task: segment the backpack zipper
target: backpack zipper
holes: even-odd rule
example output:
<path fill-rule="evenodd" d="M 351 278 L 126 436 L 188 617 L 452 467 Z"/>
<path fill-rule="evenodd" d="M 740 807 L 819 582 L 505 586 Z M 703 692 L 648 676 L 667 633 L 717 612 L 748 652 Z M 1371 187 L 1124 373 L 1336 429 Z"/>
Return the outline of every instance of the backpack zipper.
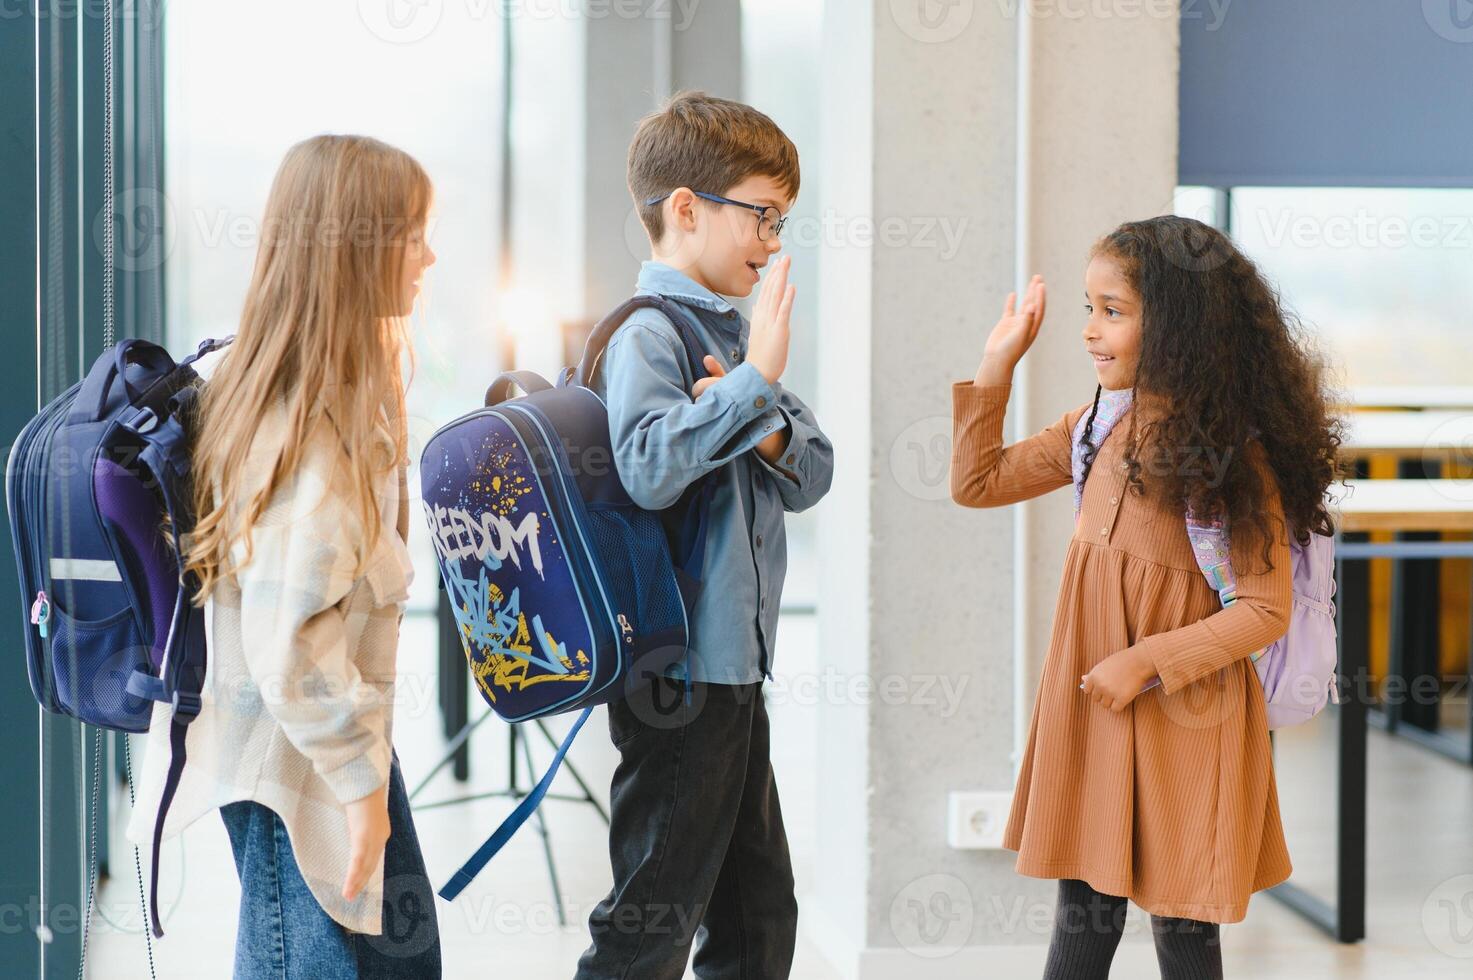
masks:
<path fill-rule="evenodd" d="M 82 385 L 76 382 L 23 428 L 8 460 L 7 473 L 7 496 L 12 534 L 21 552 L 29 555 L 30 561 L 21 568 L 21 587 L 23 596 L 29 595 L 31 589 L 39 584 L 32 605 L 31 623 L 38 627 L 37 633 L 26 631 L 26 644 L 34 692 L 42 703 L 52 710 L 57 708 L 52 689 L 52 679 L 45 660 L 46 641 L 49 637 L 54 606 L 48 594 L 48 578 L 44 552 L 46 531 L 45 523 L 44 474 L 48 461 L 31 459 L 33 449 L 49 450 L 50 442 L 65 420 Z M 22 495 L 31 503 L 24 516 L 20 506 Z M 36 584 L 28 573 L 32 568 L 42 581 Z M 28 527 L 36 531 L 41 540 L 37 540 L 27 531 Z M 17 464 L 26 468 L 19 475 L 13 471 Z"/>

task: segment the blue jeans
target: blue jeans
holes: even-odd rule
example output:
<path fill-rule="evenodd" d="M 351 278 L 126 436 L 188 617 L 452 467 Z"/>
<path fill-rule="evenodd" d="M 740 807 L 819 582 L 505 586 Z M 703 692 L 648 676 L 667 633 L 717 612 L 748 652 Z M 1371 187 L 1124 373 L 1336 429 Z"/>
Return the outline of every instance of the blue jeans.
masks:
<path fill-rule="evenodd" d="M 234 968 L 234 980 L 367 980 L 371 978 L 438 979 L 441 975 L 440 945 L 433 890 L 427 877 L 396 755 L 391 766 L 388 799 L 391 833 L 385 848 L 383 934 L 376 936 L 350 932 L 330 917 L 311 894 L 294 859 L 284 823 L 271 809 L 253 801 L 234 802 L 219 809 L 231 841 L 242 889 Z"/>

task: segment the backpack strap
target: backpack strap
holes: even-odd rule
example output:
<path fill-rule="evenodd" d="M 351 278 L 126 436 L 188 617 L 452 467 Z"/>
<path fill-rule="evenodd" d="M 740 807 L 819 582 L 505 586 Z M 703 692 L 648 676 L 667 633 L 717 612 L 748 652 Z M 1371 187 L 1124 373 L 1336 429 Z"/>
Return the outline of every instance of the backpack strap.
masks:
<path fill-rule="evenodd" d="M 677 583 L 688 618 L 692 615 L 701 590 L 710 506 L 715 493 L 715 485 L 709 474 L 688 486 L 676 503 L 662 512 L 662 520 L 676 552 L 673 556 Z M 618 329 L 639 309 L 652 308 L 664 315 L 675 328 L 685 349 L 688 367 L 694 381 L 708 376 L 703 363 L 705 351 L 693 327 L 690 316 L 677 303 L 657 294 L 639 294 L 630 298 L 596 324 L 591 332 L 576 371 L 565 376 L 566 382 L 592 388 L 602 355 Z"/>
<path fill-rule="evenodd" d="M 181 577 L 158 679 L 152 683 L 137 685 L 137 675 L 129 679 L 129 691 L 173 704 L 170 726 L 170 760 L 154 826 L 151 860 L 150 907 L 152 934 L 159 939 L 163 937 L 158 900 L 159 859 L 165 820 L 177 790 L 187 758 L 186 731 L 200 711 L 206 667 L 206 641 L 203 612 L 190 601 L 197 592 L 197 583 L 181 572 L 184 566 L 181 527 L 193 525 L 190 504 L 177 493 L 188 485 L 189 465 L 184 417 L 190 411 L 198 390 L 186 386 L 170 398 L 167 418 L 160 424 L 152 412 L 140 412 L 122 423 L 146 443 L 138 458 L 159 489 L 171 529 L 170 545 Z"/>
<path fill-rule="evenodd" d="M 663 314 L 674 326 L 684 346 L 693 380 L 698 380 L 707 376 L 703 366 L 704 351 L 691 326 L 689 318 L 674 302 L 656 294 L 639 294 L 630 298 L 596 324 L 591 332 L 573 378 L 580 386 L 591 387 L 604 351 L 618 329 L 639 309 L 652 308 Z"/>
<path fill-rule="evenodd" d="M 185 367 L 190 366 L 205 356 L 220 350 L 230 345 L 235 338 L 231 335 L 221 340 L 207 339 L 201 342 L 194 353 L 186 357 L 183 361 L 179 362 L 179 367 Z"/>
<path fill-rule="evenodd" d="M 528 394 L 549 389 L 553 386 L 538 374 L 528 371 L 511 371 L 500 374 L 487 389 L 484 401 L 485 407 L 491 407 L 507 400 L 511 387 L 514 384 Z"/>
<path fill-rule="evenodd" d="M 703 587 L 702 580 L 709 524 L 709 512 L 715 491 L 715 483 L 707 477 L 689 486 L 676 503 L 661 513 L 668 537 L 678 548 L 679 554 L 672 555 L 676 582 L 688 619 L 693 617 L 696 604 Z"/>
<path fill-rule="evenodd" d="M 131 337 L 114 346 L 111 358 L 105 354 L 96 360 L 84 379 L 67 416 L 69 423 L 83 423 L 100 420 L 103 416 L 114 384 L 120 381 L 129 402 L 136 402 L 143 396 L 126 377 L 126 369 L 129 364 L 143 365 L 154 377 L 161 377 L 175 369 L 176 365 L 166 350 L 157 344 Z"/>
<path fill-rule="evenodd" d="M 573 741 L 593 711 L 592 707 L 583 709 L 558 748 L 549 767 L 537 784 L 497 829 L 438 892 L 442 899 L 453 901 L 528 819 L 546 795 L 557 772 Z"/>
<path fill-rule="evenodd" d="M 1230 542 L 1227 528 L 1221 520 L 1201 520 L 1188 512 L 1186 519 L 1187 532 L 1197 564 L 1209 584 L 1218 595 L 1222 606 L 1226 608 L 1237 601 L 1237 584 L 1230 557 Z M 1269 648 L 1265 647 L 1251 654 L 1249 659 L 1256 664 Z"/>
<path fill-rule="evenodd" d="M 1085 447 L 1083 441 L 1086 428 L 1090 429 L 1092 445 L 1097 453 L 1117 423 L 1133 403 L 1134 389 L 1106 390 L 1102 388 L 1098 391 L 1095 405 L 1085 411 L 1075 424 L 1071 439 L 1071 466 L 1074 507 L 1077 522 L 1081 514 L 1085 475 L 1084 470 Z"/>
<path fill-rule="evenodd" d="M 1228 606 L 1236 602 L 1236 581 L 1230 559 L 1230 545 L 1227 530 L 1222 520 L 1213 519 L 1198 519 L 1189 512 L 1186 518 L 1186 528 L 1197 565 L 1209 584 L 1218 595 L 1222 606 Z"/>

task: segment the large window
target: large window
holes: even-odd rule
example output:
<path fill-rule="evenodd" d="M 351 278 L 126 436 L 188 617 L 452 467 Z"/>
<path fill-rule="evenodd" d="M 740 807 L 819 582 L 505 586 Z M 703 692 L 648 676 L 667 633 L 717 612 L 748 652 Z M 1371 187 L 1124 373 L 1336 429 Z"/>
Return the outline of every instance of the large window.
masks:
<path fill-rule="evenodd" d="M 244 5 L 191 1 L 168 6 L 166 179 L 171 347 L 180 352 L 200 338 L 234 333 L 256 252 L 258 224 L 272 177 L 286 150 L 297 141 L 322 132 L 364 133 L 402 148 L 418 159 L 434 181 L 436 196 L 429 237 L 439 259 L 427 277 L 415 323 L 416 372 L 409 394 L 412 463 L 434 427 L 476 406 L 503 363 L 496 331 L 501 125 L 501 24 L 497 4 L 325 4 L 264 0 Z M 411 534 L 419 582 L 436 581 L 427 537 Z M 434 603 L 435 590 L 418 588 L 411 602 L 419 609 Z"/>
<path fill-rule="evenodd" d="M 821 423 L 837 406 L 819 406 L 817 396 L 820 353 L 818 342 L 818 299 L 819 251 L 825 240 L 819 205 L 821 126 L 820 114 L 822 23 L 822 0 L 742 0 L 743 99 L 772 117 L 799 149 L 803 185 L 784 234 L 783 251 L 792 256 L 790 281 L 797 286 L 789 361 L 782 382 L 813 408 Z M 815 547 L 817 526 L 816 512 L 788 515 L 789 572 L 783 591 L 783 606 L 789 609 L 805 609 L 816 601 Z"/>
<path fill-rule="evenodd" d="M 1316 332 L 1348 386 L 1415 385 L 1466 385 L 1473 311 L 1473 189 L 1245 188 L 1232 190 L 1230 229 L 1235 240 L 1279 288 L 1287 306 Z M 1213 192 L 1203 188 L 1182 188 L 1177 196 L 1177 211 L 1213 223 L 1219 218 Z"/>
<path fill-rule="evenodd" d="M 169 284 L 171 343 L 181 349 L 196 338 L 234 332 L 255 253 L 256 228 L 275 169 L 290 144 L 320 132 L 368 134 L 407 150 L 426 167 L 437 189 L 430 239 L 440 258 L 428 278 L 416 332 L 417 370 L 409 405 L 419 429 L 462 413 L 475 404 L 501 366 L 493 330 L 496 301 L 501 62 L 500 21 L 496 4 L 325 4 L 264 0 L 242 5 L 195 1 L 170 4 L 167 47 Z M 400 5 L 407 19 L 389 16 Z"/>

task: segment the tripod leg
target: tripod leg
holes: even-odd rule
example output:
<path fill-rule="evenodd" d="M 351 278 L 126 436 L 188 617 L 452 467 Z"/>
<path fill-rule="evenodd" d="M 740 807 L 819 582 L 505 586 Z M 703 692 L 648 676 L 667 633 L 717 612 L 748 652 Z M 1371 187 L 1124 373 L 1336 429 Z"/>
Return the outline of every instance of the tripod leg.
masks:
<path fill-rule="evenodd" d="M 539 830 L 543 842 L 556 909 L 560 926 L 567 926 L 566 915 L 551 845 L 551 838 L 540 806 L 535 812 Z M 529 773 L 534 772 L 529 740 L 523 739 L 521 745 Z"/>
<path fill-rule="evenodd" d="M 463 728 L 469 720 L 469 674 L 462 637 L 454 615 L 451 598 L 441 579 L 436 612 L 438 627 L 439 673 L 438 691 L 444 737 L 448 738 Z M 464 782 L 469 778 L 468 744 L 462 743 L 456 748 L 454 762 L 454 776 L 457 781 Z"/>
<path fill-rule="evenodd" d="M 600 802 L 595 798 L 586 782 L 570 760 L 565 758 L 562 769 L 570 775 L 583 792 L 586 802 L 592 805 L 606 826 L 610 825 L 610 817 Z M 540 718 L 536 720 L 537 726 L 545 737 L 550 745 L 555 749 L 559 747 L 559 742 L 548 729 L 544 720 Z"/>
<path fill-rule="evenodd" d="M 509 726 L 508 759 L 508 788 L 515 798 L 520 798 L 517 750 L 521 741 L 522 729 L 521 723 L 514 723 Z M 530 778 L 532 772 L 530 760 L 528 766 Z"/>
<path fill-rule="evenodd" d="M 457 754 L 473 732 L 483 723 L 495 713 L 489 707 L 480 718 L 462 727 L 447 746 L 447 752 L 442 758 L 422 779 L 408 795 L 408 800 L 412 802 L 434 777 L 439 772 L 457 758 Z"/>

